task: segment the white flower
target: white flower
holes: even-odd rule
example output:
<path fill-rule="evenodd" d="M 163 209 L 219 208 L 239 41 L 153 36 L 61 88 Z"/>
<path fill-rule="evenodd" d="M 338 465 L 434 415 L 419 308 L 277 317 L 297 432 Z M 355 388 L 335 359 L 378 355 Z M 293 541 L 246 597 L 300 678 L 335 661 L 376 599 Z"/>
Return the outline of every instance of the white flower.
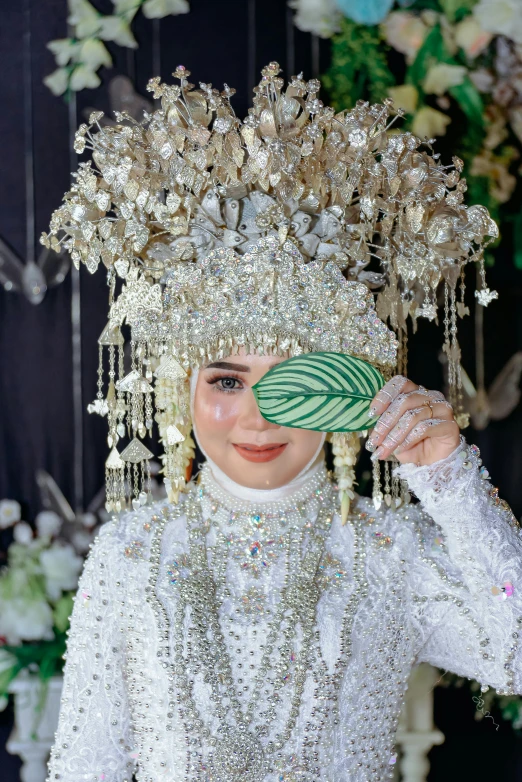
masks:
<path fill-rule="evenodd" d="M 20 544 L 25 545 L 29 544 L 33 539 L 33 532 L 31 526 L 27 522 L 21 521 L 16 524 L 13 531 L 13 536 L 15 541 Z"/>
<path fill-rule="evenodd" d="M 103 40 L 108 40 L 113 41 L 119 45 L 131 48 L 137 48 L 137 43 L 132 33 L 128 22 L 123 17 L 113 16 L 102 17 L 99 35 Z"/>
<path fill-rule="evenodd" d="M 454 31 L 455 41 L 460 48 L 462 48 L 468 57 L 474 58 L 480 54 L 490 43 L 492 36 L 490 32 L 484 30 L 475 16 L 469 15 L 454 27 Z"/>
<path fill-rule="evenodd" d="M 405 85 L 407 84 L 389 88 L 388 93 L 389 97 L 393 100 L 396 108 L 402 108 L 408 113 L 414 114 L 418 101 L 418 91 L 414 85 Z"/>
<path fill-rule="evenodd" d="M 56 543 L 40 554 L 40 561 L 46 581 L 46 587 L 49 597 L 53 600 L 57 600 L 61 595 L 62 591 L 73 590 L 77 587 L 78 578 L 83 566 L 83 559 L 76 554 L 72 546 L 68 544 L 64 545 Z"/>
<path fill-rule="evenodd" d="M 42 511 L 37 516 L 35 521 L 37 530 L 39 536 L 47 536 L 52 537 L 58 534 L 62 525 L 62 520 L 58 514 L 53 511 Z"/>
<path fill-rule="evenodd" d="M 79 43 L 69 38 L 61 39 L 51 41 L 47 44 L 47 48 L 55 54 L 56 61 L 59 66 L 66 66 L 70 61 L 75 59 L 77 53 L 79 48 Z"/>
<path fill-rule="evenodd" d="M 93 542 L 93 535 L 86 531 L 77 531 L 71 536 L 71 541 L 76 551 L 84 555 L 88 552 L 90 544 Z"/>
<path fill-rule="evenodd" d="M 145 16 L 149 18 L 162 18 L 169 15 L 175 15 L 187 13 L 189 12 L 190 8 L 187 0 L 147 0 L 142 6 L 142 10 Z"/>
<path fill-rule="evenodd" d="M 44 600 L 27 600 L 20 598 L 15 598 L 8 600 L 4 599 L 0 605 L 0 636 L 6 637 L 8 645 L 18 645 L 24 640 L 30 641 L 47 640 L 52 640 L 54 636 L 53 629 L 53 614 L 48 602 Z"/>
<path fill-rule="evenodd" d="M 105 45 L 99 40 L 91 38 L 82 43 L 78 56 L 78 61 L 91 70 L 96 71 L 101 65 L 108 67 L 112 66 L 112 59 Z"/>
<path fill-rule="evenodd" d="M 70 85 L 71 89 L 75 91 L 79 91 L 85 88 L 95 88 L 102 82 L 93 70 L 81 64 L 74 69 L 71 76 Z"/>
<path fill-rule="evenodd" d="M 443 95 L 451 87 L 456 86 L 462 83 L 467 73 L 466 66 L 451 65 L 444 63 L 439 63 L 430 67 L 425 78 L 423 86 L 424 90 L 427 94 L 435 94 L 439 96 Z"/>
<path fill-rule="evenodd" d="M 6 529 L 21 519 L 21 506 L 17 501 L 5 499 L 0 501 L 0 529 Z"/>
<path fill-rule="evenodd" d="M 330 37 L 336 32 L 340 31 L 340 22 L 342 15 L 334 0 L 289 0 L 289 6 L 297 11 L 294 17 L 294 23 L 300 30 L 314 34 L 324 38 Z"/>
<path fill-rule="evenodd" d="M 509 113 L 509 120 L 513 130 L 518 139 L 522 144 L 522 106 L 518 106 L 511 109 Z"/>
<path fill-rule="evenodd" d="M 452 121 L 448 116 L 430 107 L 425 106 L 418 111 L 414 118 L 412 126 L 412 133 L 422 139 L 425 137 L 430 138 L 445 135 L 447 125 Z"/>
<path fill-rule="evenodd" d="M 90 529 L 96 525 L 98 520 L 95 514 L 91 512 L 84 512 L 79 518 L 80 523 L 86 528 Z"/>
<path fill-rule="evenodd" d="M 68 0 L 69 12 L 68 23 L 75 28 L 75 37 L 81 39 L 91 37 L 96 35 L 100 29 L 101 15 L 87 0 Z"/>
<path fill-rule="evenodd" d="M 0 677 L 10 669 L 14 667 L 17 663 L 17 658 L 11 653 L 4 649 L 0 648 Z M 4 711 L 8 703 L 8 697 L 3 695 L 0 699 L 0 712 Z"/>
<path fill-rule="evenodd" d="M 481 92 L 487 93 L 492 91 L 495 83 L 495 79 L 492 73 L 485 68 L 481 68 L 470 72 L 470 79 L 476 88 Z"/>
<path fill-rule="evenodd" d="M 429 28 L 424 23 L 421 18 L 407 11 L 391 12 L 381 27 L 387 43 L 397 50 L 406 55 L 407 62 L 412 62 L 424 40 Z"/>
<path fill-rule="evenodd" d="M 494 34 L 504 35 L 517 43 L 522 43 L 522 12 L 520 0 L 480 0 L 474 8 L 472 12 L 484 30 Z"/>
<path fill-rule="evenodd" d="M 68 71 L 64 68 L 59 68 L 43 79 L 43 83 L 50 89 L 53 94 L 58 96 L 63 94 L 66 91 L 68 83 Z"/>

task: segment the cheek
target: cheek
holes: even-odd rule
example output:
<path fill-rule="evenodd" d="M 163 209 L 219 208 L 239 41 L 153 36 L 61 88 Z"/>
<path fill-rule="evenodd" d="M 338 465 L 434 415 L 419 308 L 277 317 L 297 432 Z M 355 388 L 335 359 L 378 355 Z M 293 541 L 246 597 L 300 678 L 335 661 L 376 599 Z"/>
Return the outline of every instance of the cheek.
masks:
<path fill-rule="evenodd" d="M 311 458 L 318 447 L 323 437 L 322 432 L 311 431 L 299 429 L 292 430 L 292 438 L 296 453 L 298 453 L 304 464 Z"/>
<path fill-rule="evenodd" d="M 233 428 L 239 414 L 239 404 L 238 395 L 221 393 L 208 383 L 198 383 L 194 403 L 194 416 L 199 431 L 205 431 L 207 435 L 221 434 Z"/>

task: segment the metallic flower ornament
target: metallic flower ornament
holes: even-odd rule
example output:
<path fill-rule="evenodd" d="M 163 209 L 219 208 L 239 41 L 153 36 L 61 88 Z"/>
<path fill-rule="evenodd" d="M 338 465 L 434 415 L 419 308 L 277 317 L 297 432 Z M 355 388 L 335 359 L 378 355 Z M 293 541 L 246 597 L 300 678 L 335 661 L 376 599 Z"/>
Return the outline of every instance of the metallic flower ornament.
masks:
<path fill-rule="evenodd" d="M 459 381 L 455 289 L 466 262 L 480 260 L 485 239 L 498 233 L 485 208 L 463 205 L 466 183 L 459 178 L 463 163 L 455 157 L 451 166 L 442 166 L 428 141 L 407 133 L 388 133 L 396 117 L 390 100 L 378 106 L 360 101 L 353 110 L 337 113 L 318 99 L 319 81 L 293 77 L 285 88 L 277 62 L 264 67 L 248 116 L 241 123 L 230 105 L 233 89 L 218 90 L 203 82 L 195 89 L 187 69 L 179 65 L 174 75 L 180 84 L 169 85 L 152 78 L 148 87 L 161 106 L 139 122 L 123 112 L 115 125 L 100 125 L 101 112 L 95 112 L 76 134 L 75 150 L 92 152 L 92 160 L 81 163 L 72 187 L 52 217 L 49 235 L 42 235 L 43 244 L 66 247 L 77 267 L 82 263 L 93 273 L 101 264 L 107 269 L 110 294 L 109 324 L 99 343 L 109 349 L 110 377 L 107 399 L 111 450 L 125 434 L 138 441 L 152 430 L 152 380 L 161 360 L 174 357 L 184 378 L 158 377 L 155 392 L 165 406 L 155 415 L 167 453 L 165 468 L 174 498 L 184 480 L 175 474 L 192 447 L 185 388 L 191 367 L 238 350 L 240 346 L 275 354 L 321 351 L 344 352 L 364 359 L 389 372 L 397 363 L 397 348 L 404 344 L 407 318 L 436 317 L 436 291 L 443 280 L 448 304 L 446 346 L 456 385 Z M 121 326 L 131 326 L 132 370 L 145 380 L 122 385 Z M 113 454 L 111 480 L 116 497 L 130 480 L 135 487 L 143 461 L 129 478 L 129 463 Z M 134 491 L 135 504 L 143 501 L 144 487 Z M 478 300 L 485 303 L 494 294 L 485 291 Z M 166 434 L 173 425 L 183 439 Z M 132 446 L 134 455 L 148 450 Z"/>

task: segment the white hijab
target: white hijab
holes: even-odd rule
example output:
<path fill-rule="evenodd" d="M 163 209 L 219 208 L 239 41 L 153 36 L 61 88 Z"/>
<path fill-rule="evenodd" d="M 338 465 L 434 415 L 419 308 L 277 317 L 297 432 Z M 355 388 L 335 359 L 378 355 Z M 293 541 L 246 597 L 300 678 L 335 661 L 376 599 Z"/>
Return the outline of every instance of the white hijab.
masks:
<path fill-rule="evenodd" d="M 289 483 L 282 487 L 273 489 L 253 489 L 237 483 L 228 477 L 208 455 L 201 446 L 194 418 L 194 397 L 199 373 L 199 369 L 195 369 L 192 374 L 190 380 L 190 404 L 194 436 L 211 469 L 213 477 L 225 491 L 237 498 L 251 501 L 256 503 L 261 502 L 272 502 L 281 500 L 294 493 L 307 484 L 311 477 L 320 469 L 324 462 L 324 453 L 323 448 L 327 433 L 322 433 L 320 442 L 313 456 L 295 477 Z"/>

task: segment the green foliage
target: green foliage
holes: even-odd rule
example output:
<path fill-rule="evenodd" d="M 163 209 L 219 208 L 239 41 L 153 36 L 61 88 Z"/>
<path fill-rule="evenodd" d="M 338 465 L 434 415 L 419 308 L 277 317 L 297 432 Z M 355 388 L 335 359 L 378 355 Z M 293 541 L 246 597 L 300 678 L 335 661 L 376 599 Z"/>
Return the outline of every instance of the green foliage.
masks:
<path fill-rule="evenodd" d="M 340 33 L 332 39 L 332 64 L 323 78 L 323 82 L 329 93 L 333 105 L 339 110 L 352 108 L 359 99 L 368 99 L 373 102 L 381 102 L 387 95 L 387 90 L 395 84 L 395 80 L 389 68 L 387 60 L 387 48 L 383 42 L 377 27 L 368 27 L 344 18 Z"/>
<path fill-rule="evenodd" d="M 441 9 L 443 11 L 449 22 L 454 23 L 462 20 L 472 9 L 478 0 L 439 0 Z"/>

